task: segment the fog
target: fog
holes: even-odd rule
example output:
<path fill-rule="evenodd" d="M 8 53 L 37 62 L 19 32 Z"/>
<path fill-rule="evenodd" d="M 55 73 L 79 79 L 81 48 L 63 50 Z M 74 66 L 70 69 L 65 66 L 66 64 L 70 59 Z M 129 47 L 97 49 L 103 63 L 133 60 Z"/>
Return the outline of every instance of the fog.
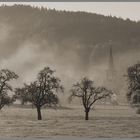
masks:
<path fill-rule="evenodd" d="M 54 43 L 53 45 L 48 44 L 46 40 L 41 42 L 42 43 L 38 43 L 29 40 L 21 44 L 10 53 L 6 55 L 1 56 L 0 63 L 0 68 L 7 68 L 15 72 L 19 75 L 19 79 L 15 82 L 16 86 L 22 85 L 25 82 L 29 83 L 31 81 L 35 80 L 37 74 L 44 66 L 48 66 L 52 69 L 56 71 L 56 75 L 60 78 L 63 84 L 67 87 L 69 87 L 74 83 L 80 79 L 85 76 L 87 76 L 92 79 L 96 81 L 94 82 L 100 85 L 103 85 L 106 78 L 106 70 L 108 69 L 109 57 L 109 47 L 107 46 L 94 46 L 91 50 L 89 54 L 86 54 L 85 50 L 80 49 L 78 48 L 82 48 L 82 44 L 79 44 L 75 41 L 71 42 L 68 42 L 69 46 L 74 46 L 70 48 L 68 47 L 65 49 L 59 49 L 60 46 L 58 46 Z M 117 71 L 122 78 L 124 78 L 123 75 L 126 74 L 127 67 L 139 61 L 139 48 L 137 48 L 125 52 L 123 53 L 119 52 L 115 53 L 115 49 L 113 49 L 114 64 Z M 0 40 L 0 44 L 6 42 L 11 35 L 9 31 L 8 33 L 8 28 L 3 28 L 3 26 L 0 26 L 0 31 L 2 31 L 2 36 Z M 1 54 L 5 53 L 5 49 L 9 49 L 1 45 Z M 103 48 L 104 50 L 104 56 L 100 56 L 100 50 L 101 52 Z M 79 56 L 77 49 L 81 51 Z M 45 43 L 45 47 L 44 49 L 44 45 Z M 86 61 L 83 60 L 86 59 Z M 93 46 L 88 46 L 91 47 Z"/>
<path fill-rule="evenodd" d="M 61 80 L 67 92 L 68 92 L 72 85 L 83 77 L 86 76 L 95 81 L 95 84 L 100 85 L 105 85 L 106 77 L 106 70 L 108 69 L 109 57 L 109 48 L 108 44 L 104 43 L 94 45 L 86 46 L 80 42 L 78 42 L 76 38 L 71 38 L 62 42 L 62 46 L 56 42 L 51 43 L 47 40 L 42 39 L 41 42 L 32 37 L 27 39 L 16 45 L 11 45 L 10 47 L 9 41 L 13 34 L 12 34 L 16 27 L 12 27 L 12 25 L 8 24 L 4 22 L 0 22 L 0 47 L 1 51 L 0 52 L 0 68 L 7 68 L 13 71 L 19 75 L 19 79 L 13 83 L 15 87 L 22 86 L 24 82 L 28 83 L 36 79 L 37 74 L 43 67 L 48 66 L 52 69 L 56 71 L 55 73 Z M 125 77 L 128 66 L 132 65 L 140 60 L 139 53 L 140 51 L 139 46 L 132 46 L 128 48 L 130 49 L 125 49 L 125 51 L 119 50 L 119 47 L 113 47 L 113 55 L 115 68 L 117 72 L 118 76 L 119 83 L 125 87 L 126 87 L 126 77 Z M 117 88 L 121 90 L 121 88 L 118 86 Z"/>

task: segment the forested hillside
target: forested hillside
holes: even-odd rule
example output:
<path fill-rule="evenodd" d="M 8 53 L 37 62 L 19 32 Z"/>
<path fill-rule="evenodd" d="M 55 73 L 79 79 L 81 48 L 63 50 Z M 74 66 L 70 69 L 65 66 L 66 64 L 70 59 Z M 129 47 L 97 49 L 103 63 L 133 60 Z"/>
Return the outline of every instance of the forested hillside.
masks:
<path fill-rule="evenodd" d="M 8 45 L 16 47 L 23 42 L 30 39 L 38 41 L 46 40 L 50 43 L 54 43 L 61 44 L 60 49 L 64 49 L 67 46 L 71 48 L 75 46 L 69 46 L 68 43 L 69 42 L 75 41 L 83 45 L 88 52 L 88 47 L 90 46 L 94 47 L 95 45 L 105 43 L 109 40 L 112 40 L 115 44 L 123 46 L 127 48 L 133 45 L 138 45 L 140 42 L 140 24 L 129 20 L 122 20 L 124 19 L 108 16 L 99 15 L 95 14 L 82 12 L 71 12 L 51 10 L 46 8 L 35 8 L 28 6 L 18 5 L 13 6 L 0 6 L 0 22 L 2 27 L 2 23 L 3 24 L 7 25 L 12 28 L 10 34 L 11 32 L 10 40 L 7 41 L 5 45 L 8 46 Z M 91 51 L 89 50 L 88 54 Z M 62 46 L 65 44 L 66 46 Z"/>

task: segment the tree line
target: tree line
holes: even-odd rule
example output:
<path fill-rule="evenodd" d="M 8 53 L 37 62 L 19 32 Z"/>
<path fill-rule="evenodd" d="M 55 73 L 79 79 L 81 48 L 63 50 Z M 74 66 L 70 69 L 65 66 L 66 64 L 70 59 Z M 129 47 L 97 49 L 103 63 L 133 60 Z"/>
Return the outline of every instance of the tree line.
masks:
<path fill-rule="evenodd" d="M 29 102 L 36 108 L 37 112 L 38 120 L 42 120 L 42 118 L 41 109 L 46 105 L 56 105 L 59 103 L 58 94 L 60 92 L 64 92 L 64 88 L 59 78 L 55 76 L 55 71 L 48 67 L 44 67 L 37 75 L 36 80 L 32 82 L 30 82 L 30 84 L 23 83 L 25 84 L 20 88 L 15 88 L 14 90 L 10 83 L 12 80 L 16 80 L 19 76 L 13 72 L 7 69 L 4 69 L 0 70 L 0 110 L 6 105 L 10 105 L 16 101 L 16 99 L 18 99 L 22 100 L 22 103 L 27 102 Z M 72 101 L 73 98 L 76 97 L 80 98 L 85 112 L 85 120 L 89 120 L 89 113 L 92 108 L 97 101 L 111 96 L 114 92 L 104 87 L 95 86 L 95 85 L 94 81 L 86 77 L 84 77 L 78 82 L 74 84 L 73 85 L 70 92 L 69 101 Z M 128 90 L 127 97 L 131 104 L 137 104 L 139 110 L 140 96 L 140 63 L 138 63 L 128 68 L 127 72 L 128 84 Z M 9 95 L 9 92 L 13 92 L 14 94 Z"/>

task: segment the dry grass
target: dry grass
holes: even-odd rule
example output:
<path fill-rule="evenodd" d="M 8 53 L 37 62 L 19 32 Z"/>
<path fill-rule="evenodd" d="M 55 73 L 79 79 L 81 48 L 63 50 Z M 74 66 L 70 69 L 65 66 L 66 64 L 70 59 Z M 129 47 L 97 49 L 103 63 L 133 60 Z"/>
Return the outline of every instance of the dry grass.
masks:
<path fill-rule="evenodd" d="M 85 122 L 84 118 L 84 114 L 83 109 L 78 107 L 74 107 L 71 109 L 60 109 L 62 110 L 44 109 L 42 111 L 43 117 L 43 121 L 37 121 L 36 110 L 34 109 L 26 108 L 12 108 L 14 107 L 4 108 L 0 113 L 0 136 L 9 137 L 13 136 L 14 137 L 51 137 L 62 136 L 95 137 L 140 137 L 140 115 L 135 114 L 135 110 L 125 106 L 111 107 L 107 106 L 105 107 L 101 106 L 97 106 L 94 111 L 90 111 L 90 120 Z"/>

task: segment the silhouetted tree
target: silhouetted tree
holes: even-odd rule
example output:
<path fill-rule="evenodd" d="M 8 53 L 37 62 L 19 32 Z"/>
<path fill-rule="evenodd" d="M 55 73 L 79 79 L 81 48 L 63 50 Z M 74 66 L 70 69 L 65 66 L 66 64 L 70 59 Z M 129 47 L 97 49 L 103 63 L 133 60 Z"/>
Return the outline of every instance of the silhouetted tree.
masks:
<path fill-rule="evenodd" d="M 6 105 L 8 105 L 14 102 L 15 100 L 15 96 L 10 97 L 8 94 L 8 91 L 12 91 L 13 90 L 12 87 L 9 83 L 10 81 L 18 78 L 18 75 L 17 75 L 13 72 L 7 69 L 3 69 L 1 70 L 0 71 L 0 110 Z"/>
<path fill-rule="evenodd" d="M 57 95 L 58 91 L 63 91 L 63 87 L 60 84 L 60 80 L 54 76 L 54 71 L 49 68 L 50 67 L 45 67 L 44 69 L 40 71 L 37 77 L 37 80 L 33 82 L 32 82 L 28 85 L 25 84 L 22 90 L 24 91 L 23 93 L 28 97 L 28 101 L 29 101 L 37 108 L 38 120 L 42 120 L 41 109 L 44 105 L 58 104 L 58 100 L 59 102 Z"/>
<path fill-rule="evenodd" d="M 128 83 L 128 89 L 127 98 L 128 100 L 131 104 L 136 106 L 139 107 L 138 110 L 140 110 L 140 63 L 139 61 L 138 63 L 132 66 L 128 67 L 127 71 Z"/>
<path fill-rule="evenodd" d="M 71 91 L 72 93 L 70 97 L 69 98 L 70 102 L 71 101 L 73 97 L 77 97 L 81 98 L 83 106 L 84 106 L 85 112 L 85 120 L 88 120 L 89 118 L 89 113 L 91 108 L 96 101 L 100 100 L 109 96 L 111 96 L 109 95 L 113 93 L 112 92 L 103 87 L 96 87 L 94 86 L 94 82 L 85 77 L 86 78 L 84 78 L 79 82 L 74 85 L 73 86 L 72 90 Z"/>

